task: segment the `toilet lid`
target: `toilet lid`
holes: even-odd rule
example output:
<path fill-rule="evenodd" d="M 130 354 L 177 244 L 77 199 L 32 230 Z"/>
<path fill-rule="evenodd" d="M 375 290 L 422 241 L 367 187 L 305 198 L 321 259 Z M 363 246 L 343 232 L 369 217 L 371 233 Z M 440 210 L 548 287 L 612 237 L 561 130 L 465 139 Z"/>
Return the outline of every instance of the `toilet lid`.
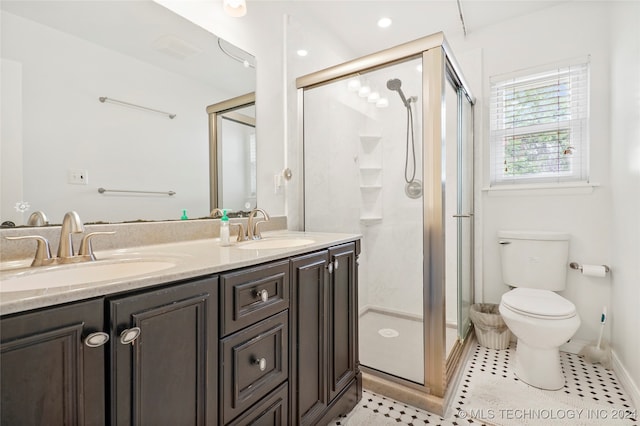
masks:
<path fill-rule="evenodd" d="M 549 290 L 522 288 L 517 288 L 506 293 L 502 297 L 502 302 L 505 306 L 514 311 L 529 316 L 543 318 L 554 318 L 559 319 L 566 318 L 570 318 L 576 315 L 575 305 L 568 300 Z"/>

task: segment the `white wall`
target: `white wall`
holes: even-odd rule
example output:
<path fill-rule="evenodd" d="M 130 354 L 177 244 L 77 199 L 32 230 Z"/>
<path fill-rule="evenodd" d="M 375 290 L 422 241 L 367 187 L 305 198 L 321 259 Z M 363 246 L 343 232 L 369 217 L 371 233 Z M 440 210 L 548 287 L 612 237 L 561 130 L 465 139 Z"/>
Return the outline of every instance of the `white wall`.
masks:
<path fill-rule="evenodd" d="M 509 289 L 502 283 L 496 233 L 500 229 L 562 231 L 571 233 L 570 260 L 586 264 L 609 264 L 611 260 L 611 187 L 609 177 L 610 142 L 608 113 L 609 109 L 609 10 L 606 2 L 571 2 L 474 31 L 465 38 L 449 40 L 455 53 L 481 48 L 483 84 L 476 107 L 477 153 L 488 159 L 488 97 L 490 76 L 551 63 L 565 59 L 591 55 L 591 119 L 590 123 L 591 165 L 590 181 L 601 184 L 586 195 L 576 192 L 567 193 L 551 190 L 541 194 L 521 191 L 507 195 L 484 191 L 480 195 L 480 208 L 482 244 L 477 257 L 481 259 L 483 272 L 479 278 L 481 291 L 476 293 L 476 300 L 498 303 L 502 294 Z M 603 305 L 610 305 L 611 278 L 587 278 L 574 271 L 568 271 L 567 290 L 562 294 L 576 304 L 583 323 L 576 334 L 576 339 L 592 340 L 596 337 L 600 311 Z M 476 183 L 484 187 L 488 186 L 488 161 L 484 160 L 483 165 L 482 181 Z M 475 70 L 462 70 L 468 75 Z"/>
<path fill-rule="evenodd" d="M 640 324 L 640 132 L 640 2 L 617 2 L 613 7 L 611 26 L 612 30 L 611 47 L 611 143 L 612 225 L 612 303 L 611 322 L 614 353 L 634 383 L 624 383 L 627 389 L 634 389 L 634 404 L 636 408 L 640 407 L 640 342 L 638 328 Z"/>

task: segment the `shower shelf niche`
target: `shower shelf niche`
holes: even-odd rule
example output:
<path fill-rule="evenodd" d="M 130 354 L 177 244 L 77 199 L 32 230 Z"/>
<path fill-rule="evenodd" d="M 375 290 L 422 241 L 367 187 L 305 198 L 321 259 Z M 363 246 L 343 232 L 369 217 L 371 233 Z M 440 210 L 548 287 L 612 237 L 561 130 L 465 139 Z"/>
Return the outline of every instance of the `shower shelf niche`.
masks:
<path fill-rule="evenodd" d="M 359 171 L 360 177 L 360 187 L 361 201 L 360 222 L 365 225 L 378 223 L 382 221 L 382 151 L 381 136 L 377 135 L 360 135 Z"/>

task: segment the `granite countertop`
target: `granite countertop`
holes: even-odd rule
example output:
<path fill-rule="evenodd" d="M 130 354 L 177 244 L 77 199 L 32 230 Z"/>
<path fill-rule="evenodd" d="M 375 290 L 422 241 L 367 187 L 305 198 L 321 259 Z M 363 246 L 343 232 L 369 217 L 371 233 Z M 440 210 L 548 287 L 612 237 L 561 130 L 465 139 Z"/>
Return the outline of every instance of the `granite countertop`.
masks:
<path fill-rule="evenodd" d="M 14 268 L 7 262 L 0 273 L 0 316 L 75 301 L 119 293 L 191 278 L 199 277 L 267 262 L 317 250 L 358 239 L 361 235 L 351 234 L 281 231 L 263 232 L 264 240 L 283 238 L 308 239 L 314 242 L 294 247 L 271 249 L 242 249 L 238 247 L 252 242 L 233 243 L 230 247 L 220 247 L 218 238 L 213 238 L 116 249 L 95 251 L 97 261 L 74 264 L 45 267 L 26 267 L 31 259 L 20 262 L 13 262 Z M 90 268 L 95 266 L 135 261 L 163 263 L 165 269 L 133 276 L 105 280 L 96 269 L 95 277 L 81 284 L 39 288 L 33 290 L 11 291 L 2 291 L 3 283 L 9 284 L 14 279 L 28 275 L 36 274 L 45 282 L 56 270 L 76 268 Z"/>

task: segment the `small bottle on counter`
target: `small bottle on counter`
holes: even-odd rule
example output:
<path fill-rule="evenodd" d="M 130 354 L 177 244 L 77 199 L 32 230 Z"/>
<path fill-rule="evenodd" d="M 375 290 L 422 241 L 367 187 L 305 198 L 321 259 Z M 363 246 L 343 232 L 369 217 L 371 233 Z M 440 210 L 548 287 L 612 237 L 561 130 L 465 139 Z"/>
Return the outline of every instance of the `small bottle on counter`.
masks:
<path fill-rule="evenodd" d="M 230 246 L 230 240 L 229 219 L 226 210 L 223 210 L 223 215 L 220 221 L 220 246 Z"/>

